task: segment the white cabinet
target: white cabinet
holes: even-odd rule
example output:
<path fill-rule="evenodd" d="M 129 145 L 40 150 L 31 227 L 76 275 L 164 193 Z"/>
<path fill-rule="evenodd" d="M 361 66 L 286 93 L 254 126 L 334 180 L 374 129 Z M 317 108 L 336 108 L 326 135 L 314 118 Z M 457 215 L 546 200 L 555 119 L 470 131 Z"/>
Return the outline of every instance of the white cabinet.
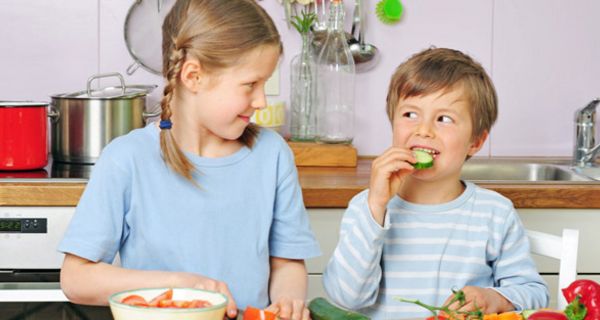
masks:
<path fill-rule="evenodd" d="M 307 267 L 309 274 L 322 274 L 325 267 L 337 244 L 339 234 L 340 224 L 345 209 L 310 209 L 308 210 L 311 226 L 320 245 L 322 253 L 320 257 L 308 260 L 307 263 Z"/>
<path fill-rule="evenodd" d="M 321 248 L 322 256 L 312 259 L 306 261 L 307 269 L 309 274 L 308 287 L 308 300 L 317 297 L 327 297 L 322 284 L 322 275 L 327 263 L 333 252 L 337 244 L 341 219 L 345 209 L 338 208 L 334 209 L 309 209 L 308 211 L 312 228 L 319 243 Z"/>
<path fill-rule="evenodd" d="M 599 234 L 600 226 L 600 209 L 518 209 L 519 215 L 525 227 L 529 229 L 560 235 L 563 228 L 579 229 L 579 240 L 578 261 L 577 268 L 578 274 L 600 274 L 600 238 Z M 538 266 L 539 272 L 543 274 L 548 273 L 558 273 L 558 261 L 548 258 L 534 257 Z"/>
<path fill-rule="evenodd" d="M 580 229 L 578 264 L 578 270 L 579 278 L 593 279 L 600 282 L 600 243 L 598 233 L 600 226 L 600 209 L 517 209 L 525 227 L 529 229 L 560 235 L 563 228 Z M 323 256 L 306 261 L 309 274 L 309 282 L 308 299 L 318 296 L 327 296 L 322 286 L 322 273 L 337 244 L 340 223 L 345 209 L 339 208 L 332 209 L 318 208 L 308 209 L 312 228 L 321 247 Z M 534 256 L 539 271 L 548 283 L 551 296 L 557 291 L 558 273 L 558 261 L 548 258 Z M 556 297 L 552 297 L 550 307 L 555 306 Z"/>

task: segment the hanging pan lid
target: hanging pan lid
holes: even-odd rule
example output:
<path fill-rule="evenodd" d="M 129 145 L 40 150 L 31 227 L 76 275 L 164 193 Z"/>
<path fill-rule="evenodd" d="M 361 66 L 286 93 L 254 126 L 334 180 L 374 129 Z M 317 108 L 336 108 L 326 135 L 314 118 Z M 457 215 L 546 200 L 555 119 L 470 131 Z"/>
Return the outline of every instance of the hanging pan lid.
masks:
<path fill-rule="evenodd" d="M 136 0 L 129 10 L 125 19 L 124 32 L 124 37 L 127 48 L 134 61 L 125 71 L 129 75 L 133 74 L 140 66 L 150 72 L 159 75 L 162 73 L 162 25 L 166 15 L 174 4 L 175 0 Z"/>

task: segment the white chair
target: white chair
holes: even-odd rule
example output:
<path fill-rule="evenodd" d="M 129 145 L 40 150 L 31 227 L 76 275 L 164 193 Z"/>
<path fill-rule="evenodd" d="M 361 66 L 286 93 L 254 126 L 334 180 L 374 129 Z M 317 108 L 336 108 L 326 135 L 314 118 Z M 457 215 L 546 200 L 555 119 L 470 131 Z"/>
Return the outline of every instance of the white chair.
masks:
<path fill-rule="evenodd" d="M 557 307 L 560 311 L 566 307 L 567 303 L 562 294 L 561 289 L 566 287 L 577 278 L 577 260 L 579 236 L 579 230 L 569 229 L 563 229 L 562 236 L 558 236 L 533 230 L 525 230 L 529 240 L 531 253 L 536 255 L 545 256 L 560 260 L 560 265 L 558 277 L 558 284 Z"/>

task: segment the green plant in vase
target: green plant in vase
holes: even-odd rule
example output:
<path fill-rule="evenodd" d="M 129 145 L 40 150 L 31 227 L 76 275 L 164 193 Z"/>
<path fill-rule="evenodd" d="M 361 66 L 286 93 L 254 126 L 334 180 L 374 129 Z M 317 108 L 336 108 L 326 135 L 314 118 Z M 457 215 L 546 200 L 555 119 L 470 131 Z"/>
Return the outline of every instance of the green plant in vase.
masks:
<path fill-rule="evenodd" d="M 290 88 L 291 130 L 291 140 L 296 141 L 314 141 L 316 137 L 316 77 L 317 69 L 311 46 L 311 33 L 310 28 L 316 20 L 316 15 L 303 9 L 301 14 L 292 17 L 291 23 L 301 35 L 302 43 L 301 52 L 292 58 L 290 71 L 291 79 Z"/>

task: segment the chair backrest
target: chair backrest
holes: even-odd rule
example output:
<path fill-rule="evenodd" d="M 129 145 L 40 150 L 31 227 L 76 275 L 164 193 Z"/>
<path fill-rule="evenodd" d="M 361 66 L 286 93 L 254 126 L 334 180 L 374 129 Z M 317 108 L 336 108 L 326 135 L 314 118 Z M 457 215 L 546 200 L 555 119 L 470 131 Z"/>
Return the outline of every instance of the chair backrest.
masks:
<path fill-rule="evenodd" d="M 569 229 L 563 229 L 562 236 L 558 236 L 551 234 L 526 229 L 526 233 L 529 239 L 531 253 L 538 255 L 545 256 L 560 260 L 558 280 L 557 308 L 561 310 L 565 308 L 567 303 L 562 294 L 561 289 L 566 287 L 577 278 L 577 260 L 579 236 L 579 230 Z"/>

